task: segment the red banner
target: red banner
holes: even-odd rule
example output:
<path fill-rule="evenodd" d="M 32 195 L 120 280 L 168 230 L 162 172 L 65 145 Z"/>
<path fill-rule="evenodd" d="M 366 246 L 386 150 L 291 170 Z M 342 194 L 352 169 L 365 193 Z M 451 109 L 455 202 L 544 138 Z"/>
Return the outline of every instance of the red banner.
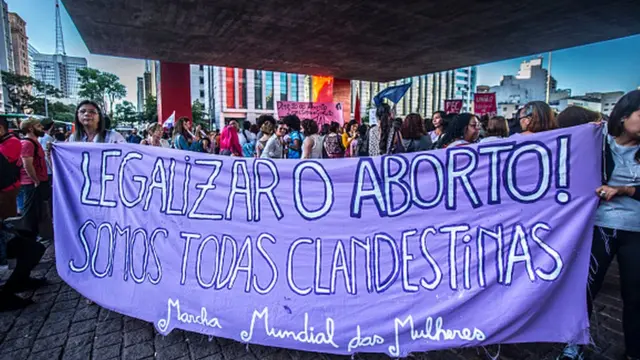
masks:
<path fill-rule="evenodd" d="M 445 100 L 444 103 L 445 112 L 448 114 L 455 113 L 457 114 L 460 113 L 462 108 L 463 102 L 462 100 Z"/>
<path fill-rule="evenodd" d="M 497 115 L 496 93 L 475 93 L 474 96 L 474 108 L 475 114 L 482 116 L 486 114 L 490 116 L 494 116 Z"/>

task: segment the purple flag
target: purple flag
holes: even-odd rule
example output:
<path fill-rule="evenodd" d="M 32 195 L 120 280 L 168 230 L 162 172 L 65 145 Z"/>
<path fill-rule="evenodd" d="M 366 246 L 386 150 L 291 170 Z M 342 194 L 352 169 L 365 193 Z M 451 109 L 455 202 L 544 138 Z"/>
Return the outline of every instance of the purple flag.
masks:
<path fill-rule="evenodd" d="M 381 352 L 398 358 L 413 352 L 501 343 L 526 342 L 587 342 L 586 285 L 594 212 L 599 201 L 593 192 L 600 183 L 601 135 L 597 127 L 588 125 L 472 146 L 384 157 L 298 161 L 223 157 L 130 144 L 57 144 L 54 149 L 55 180 L 54 187 L 56 258 L 59 275 L 78 292 L 106 308 L 153 323 L 163 335 L 176 328 L 258 344 L 328 353 Z"/>

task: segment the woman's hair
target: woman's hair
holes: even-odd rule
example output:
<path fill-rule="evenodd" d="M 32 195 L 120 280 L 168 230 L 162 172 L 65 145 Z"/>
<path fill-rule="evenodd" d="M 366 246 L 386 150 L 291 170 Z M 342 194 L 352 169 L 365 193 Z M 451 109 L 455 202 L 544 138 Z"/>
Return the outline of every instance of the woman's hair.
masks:
<path fill-rule="evenodd" d="M 220 137 L 220 148 L 222 149 L 231 150 L 235 148 L 240 147 L 237 129 L 234 125 L 228 125 L 223 128 Z"/>
<path fill-rule="evenodd" d="M 249 129 L 250 132 L 254 134 L 258 134 L 259 130 L 259 126 L 256 124 L 251 124 L 251 125 Z"/>
<path fill-rule="evenodd" d="M 158 130 L 162 130 L 162 125 L 158 123 L 153 123 L 155 124 L 151 124 L 147 129 L 148 133 L 151 134 L 155 133 Z"/>
<path fill-rule="evenodd" d="M 329 132 L 338 134 L 340 130 L 340 125 L 338 122 L 332 121 L 329 128 Z"/>
<path fill-rule="evenodd" d="M 509 136 L 509 128 L 507 120 L 502 116 L 495 116 L 488 120 L 486 126 L 485 136 L 493 136 L 505 138 Z"/>
<path fill-rule="evenodd" d="M 321 127 L 320 135 L 323 136 L 327 135 L 329 133 L 330 129 L 330 125 L 325 123 Z"/>
<path fill-rule="evenodd" d="M 302 120 L 302 127 L 304 131 L 304 135 L 307 136 L 313 135 L 318 133 L 319 129 L 317 124 L 314 120 L 308 119 L 304 119 L 306 120 Z"/>
<path fill-rule="evenodd" d="M 640 90 L 635 90 L 626 94 L 621 98 L 618 101 L 614 107 L 609 118 L 608 125 L 608 133 L 615 137 L 622 135 L 624 131 L 624 120 L 636 111 L 640 110 Z"/>
<path fill-rule="evenodd" d="M 185 126 L 185 122 L 190 122 L 189 118 L 185 117 L 180 117 L 176 122 L 175 124 L 173 133 L 174 137 L 178 135 L 182 135 L 186 140 L 191 139 L 191 134 L 187 130 Z"/>
<path fill-rule="evenodd" d="M 293 131 L 300 131 L 300 128 L 301 122 L 298 116 L 296 115 L 287 115 L 281 120 Z"/>
<path fill-rule="evenodd" d="M 355 120 L 350 120 L 345 129 L 345 132 L 347 132 L 351 131 L 351 129 L 354 125 L 358 125 L 357 121 Z"/>
<path fill-rule="evenodd" d="M 549 105 L 542 101 L 534 101 L 526 104 L 523 111 L 525 112 L 523 116 L 530 116 L 530 121 L 526 129 L 521 130 L 536 133 L 556 129 L 558 127 L 555 115 L 553 111 L 549 106 Z M 522 116 L 518 117 L 522 119 Z"/>
<path fill-rule="evenodd" d="M 424 119 L 424 124 L 425 132 L 428 133 L 435 130 L 435 127 L 431 118 L 428 118 Z"/>
<path fill-rule="evenodd" d="M 359 125 L 358 130 L 359 136 L 360 134 L 360 139 L 364 138 L 367 135 L 368 129 L 367 125 L 363 124 L 361 125 Z"/>
<path fill-rule="evenodd" d="M 557 123 L 560 128 L 565 128 L 589 123 L 598 121 L 602 119 L 601 114 L 587 109 L 579 106 L 570 106 L 563 110 L 557 117 Z"/>
<path fill-rule="evenodd" d="M 81 107 L 85 105 L 91 105 L 95 107 L 98 113 L 99 119 L 98 124 L 98 128 L 96 137 L 98 142 L 104 142 L 106 135 L 107 129 L 105 121 L 105 117 L 101 110 L 100 106 L 96 102 L 89 100 L 83 100 L 77 105 L 75 113 L 74 126 L 73 139 L 78 142 L 81 141 L 83 136 L 85 132 L 84 127 L 80 121 L 78 114 Z"/>
<path fill-rule="evenodd" d="M 264 121 L 261 126 L 260 129 L 260 130 L 264 136 L 265 135 L 271 136 L 274 132 L 274 128 L 275 120 L 273 123 L 269 121 Z"/>
<path fill-rule="evenodd" d="M 271 115 L 264 114 L 260 116 L 259 116 L 257 120 L 257 123 L 258 127 L 262 127 L 262 125 L 266 122 L 270 122 L 272 125 L 273 127 L 276 123 L 276 122 L 275 118 Z"/>
<path fill-rule="evenodd" d="M 432 118 L 435 117 L 436 114 L 439 114 L 442 118 L 446 116 L 447 115 L 446 112 L 439 110 L 441 111 L 436 111 L 432 114 Z"/>
<path fill-rule="evenodd" d="M 422 118 L 419 114 L 413 113 L 408 115 L 407 115 L 405 119 L 402 124 L 401 131 L 402 137 L 405 139 L 414 140 L 418 140 L 425 135 L 424 122 Z"/>
<path fill-rule="evenodd" d="M 393 120 L 391 116 L 391 110 L 389 104 L 383 103 L 378 106 L 376 110 L 376 114 L 377 122 L 380 128 L 380 139 L 379 148 L 381 154 L 386 154 L 390 130 L 391 130 Z"/>
<path fill-rule="evenodd" d="M 242 124 L 242 132 L 248 143 L 249 139 L 248 133 L 250 133 L 251 123 L 252 122 L 248 121 L 245 120 Z"/>
<path fill-rule="evenodd" d="M 454 116 L 453 120 L 449 123 L 447 128 L 442 138 L 441 144 L 442 146 L 447 145 L 457 140 L 464 138 L 467 128 L 472 119 L 475 115 L 468 113 L 462 113 Z"/>

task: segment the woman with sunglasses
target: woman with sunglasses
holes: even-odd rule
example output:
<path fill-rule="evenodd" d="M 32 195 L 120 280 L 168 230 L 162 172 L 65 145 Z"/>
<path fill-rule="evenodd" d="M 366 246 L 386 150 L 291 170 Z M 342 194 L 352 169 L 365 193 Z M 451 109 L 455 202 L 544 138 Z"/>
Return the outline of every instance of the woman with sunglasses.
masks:
<path fill-rule="evenodd" d="M 521 129 L 521 135 L 528 135 L 545 131 L 557 129 L 558 127 L 556 117 L 552 109 L 545 102 L 539 101 L 534 101 L 526 104 L 518 113 L 518 117 Z"/>
<path fill-rule="evenodd" d="M 287 125 L 283 121 L 278 121 L 276 125 L 277 126 L 274 135 L 270 137 L 266 144 L 264 149 L 261 154 L 261 158 L 280 159 L 285 157 L 284 152 L 285 146 L 285 142 L 284 138 L 288 131 Z"/>

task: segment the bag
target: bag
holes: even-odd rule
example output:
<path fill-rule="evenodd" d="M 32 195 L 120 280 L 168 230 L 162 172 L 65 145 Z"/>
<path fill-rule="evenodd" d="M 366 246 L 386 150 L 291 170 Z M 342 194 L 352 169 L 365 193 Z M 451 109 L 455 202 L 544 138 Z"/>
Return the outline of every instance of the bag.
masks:
<path fill-rule="evenodd" d="M 247 142 L 242 146 L 243 156 L 246 157 L 254 157 L 255 155 L 255 151 L 256 147 L 254 142 Z"/>
<path fill-rule="evenodd" d="M 3 190 L 8 187 L 16 183 L 20 178 L 20 171 L 21 167 L 17 165 L 17 160 L 15 163 L 11 163 L 3 154 L 0 154 L 0 190 Z M 9 137 L 4 137 L 0 143 L 7 139 Z"/>
<path fill-rule="evenodd" d="M 324 148 L 326 152 L 328 158 L 340 158 L 344 157 L 344 153 L 345 151 L 341 139 L 338 135 L 326 135 L 324 142 Z"/>

